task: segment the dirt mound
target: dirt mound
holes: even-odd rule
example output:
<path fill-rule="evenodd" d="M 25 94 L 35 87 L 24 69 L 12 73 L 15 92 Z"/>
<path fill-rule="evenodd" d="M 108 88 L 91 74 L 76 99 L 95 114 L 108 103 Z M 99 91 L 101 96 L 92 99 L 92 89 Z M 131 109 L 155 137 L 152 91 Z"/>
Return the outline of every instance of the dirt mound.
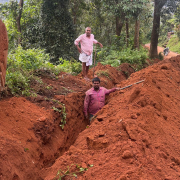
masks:
<path fill-rule="evenodd" d="M 180 146 L 180 135 L 179 131 L 180 127 L 180 123 L 179 119 L 180 115 L 180 97 L 179 93 L 180 89 L 180 74 L 179 70 L 180 64 L 180 56 L 168 60 L 162 61 L 154 65 L 140 71 L 132 74 L 129 79 L 121 82 L 118 86 L 123 86 L 131 84 L 144 79 L 143 83 L 138 84 L 126 89 L 121 92 L 115 92 L 111 94 L 107 104 L 96 114 L 96 117 L 89 128 L 80 133 L 76 141 L 64 155 L 57 159 L 55 163 L 50 167 L 43 170 L 41 174 L 44 174 L 43 179 L 50 180 L 54 178 L 60 169 L 65 173 L 72 164 L 77 164 L 84 168 L 89 168 L 83 173 L 77 173 L 78 179 L 83 180 L 101 179 L 136 180 L 134 179 L 152 180 L 156 179 L 161 180 L 180 180 L 180 156 L 179 152 Z M 62 179 L 74 179 L 70 176 L 66 176 Z M 69 170 L 76 171 L 75 166 Z"/>
<path fill-rule="evenodd" d="M 135 73 L 132 67 L 128 64 L 124 64 L 117 68 L 112 67 L 108 65 L 104 66 L 99 63 L 95 68 L 95 74 L 100 77 L 102 85 L 107 88 L 111 88 L 115 86 L 122 87 L 132 84 L 141 80 L 145 80 L 144 82 L 110 94 L 106 100 L 106 104 L 97 114 L 90 127 L 84 118 L 83 111 L 83 104 L 85 93 L 91 86 L 91 82 L 85 81 L 81 75 L 75 76 L 65 73 L 59 74 L 58 79 L 52 75 L 45 72 L 40 72 L 44 83 L 40 86 L 35 83 L 31 85 L 38 91 L 38 97 L 20 98 L 15 97 L 6 99 L 1 99 L 0 104 L 0 132 L 1 138 L 0 155 L 1 159 L 0 164 L 0 179 L 5 180 L 50 180 L 54 179 L 60 169 L 67 175 L 69 165 L 69 172 L 79 171 L 72 176 L 66 176 L 62 179 L 73 179 L 77 174 L 78 180 L 91 179 L 95 179 L 99 180 L 103 179 L 132 180 L 138 179 L 149 180 L 176 180 L 180 179 L 180 161 L 179 146 L 180 135 L 179 131 L 180 127 L 179 116 L 180 99 L 179 95 L 180 75 L 180 55 L 169 60 L 167 59 L 147 68 Z M 93 69 L 91 69 L 88 76 L 91 80 L 93 77 Z"/>
<path fill-rule="evenodd" d="M 5 83 L 6 70 L 7 64 L 8 46 L 8 39 L 7 32 L 6 28 L 4 24 L 1 20 L 0 18 L 0 90 L 1 91 L 4 89 Z"/>
<path fill-rule="evenodd" d="M 43 168 L 47 168 L 52 166 L 58 157 L 64 154 L 75 141 L 80 133 L 85 129 L 88 123 L 84 118 L 83 111 L 83 103 L 85 95 L 85 91 L 91 87 L 91 83 L 84 80 L 80 75 L 77 77 L 62 72 L 57 79 L 49 74 L 49 78 L 46 72 L 40 72 L 44 83 L 39 88 L 35 83 L 31 85 L 38 91 L 38 97 L 30 97 L 26 99 L 22 97 L 18 98 L 16 97 L 5 99 L 1 99 L 0 104 L 0 125 L 1 140 L 0 154 L 1 158 L 0 179 L 5 180 L 21 180 L 25 179 L 36 180 L 44 179 L 40 171 Z M 109 73 L 109 76 L 113 77 L 111 73 L 117 73 L 121 72 L 110 66 L 106 67 Z M 115 86 L 107 76 L 102 82 L 106 81 L 106 87 Z M 119 82 L 125 78 L 125 75 L 119 74 Z M 88 75 L 92 76 L 92 69 Z M 99 64 L 98 66 L 103 66 Z M 97 72 L 98 68 L 96 68 Z M 118 79 L 117 74 L 116 77 Z"/>

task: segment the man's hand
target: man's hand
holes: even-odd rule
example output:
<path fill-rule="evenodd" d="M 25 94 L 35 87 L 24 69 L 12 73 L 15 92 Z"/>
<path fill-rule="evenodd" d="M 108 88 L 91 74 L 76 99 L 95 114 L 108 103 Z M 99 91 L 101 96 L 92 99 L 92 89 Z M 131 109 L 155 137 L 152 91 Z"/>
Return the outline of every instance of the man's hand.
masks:
<path fill-rule="evenodd" d="M 99 42 L 96 43 L 99 44 L 99 45 L 102 49 L 103 45 Z"/>
<path fill-rule="evenodd" d="M 117 90 L 121 92 L 119 93 L 124 93 L 123 89 L 122 91 L 120 87 L 117 87 L 116 90 L 117 92 Z"/>
<path fill-rule="evenodd" d="M 116 90 L 120 90 L 121 88 L 116 87 Z"/>

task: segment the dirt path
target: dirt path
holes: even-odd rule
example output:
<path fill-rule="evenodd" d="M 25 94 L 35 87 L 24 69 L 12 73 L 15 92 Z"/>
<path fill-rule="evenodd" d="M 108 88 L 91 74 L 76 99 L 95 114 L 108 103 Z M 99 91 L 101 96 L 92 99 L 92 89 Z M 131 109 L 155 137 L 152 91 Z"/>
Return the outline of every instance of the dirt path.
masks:
<path fill-rule="evenodd" d="M 168 55 L 163 57 L 165 58 L 163 59 L 168 59 L 172 57 L 174 57 L 180 54 L 170 51 Z M 163 53 L 164 48 L 159 46 L 158 47 L 158 55 L 161 51 L 162 55 Z M 150 42 L 149 44 L 145 44 L 145 48 L 146 46 L 149 50 L 150 48 Z"/>

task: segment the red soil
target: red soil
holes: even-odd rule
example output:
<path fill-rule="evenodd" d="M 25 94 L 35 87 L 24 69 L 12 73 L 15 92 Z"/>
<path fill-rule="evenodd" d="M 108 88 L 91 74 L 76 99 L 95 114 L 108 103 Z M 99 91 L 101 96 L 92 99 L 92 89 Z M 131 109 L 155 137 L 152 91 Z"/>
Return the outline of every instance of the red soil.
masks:
<path fill-rule="evenodd" d="M 180 56 L 169 59 L 166 59 L 147 68 L 135 73 L 129 64 L 124 64 L 117 69 L 108 65 L 104 66 L 99 63 L 95 70 L 97 75 L 101 74 L 102 86 L 107 88 L 111 88 L 115 86 L 122 87 L 132 84 L 141 80 L 145 80 L 144 82 L 123 90 L 112 93 L 107 97 L 106 104 L 97 114 L 91 125 L 87 128 L 88 122 L 84 119 L 83 108 L 84 93 L 91 87 L 91 83 L 81 78 L 81 75 L 75 76 L 64 73 L 60 74 L 58 80 L 42 76 L 45 85 L 51 87 L 47 89 L 36 87 L 39 93 L 38 97 L 32 98 L 14 97 L 1 99 L 0 104 L 0 155 L 1 159 L 0 164 L 0 179 L 5 180 L 52 180 L 60 169 L 66 171 L 68 166 L 76 164 L 89 169 L 83 173 L 77 173 L 78 180 L 100 180 L 104 179 L 131 180 L 176 180 L 180 179 L 180 135 L 179 131 L 180 127 L 180 97 L 179 93 L 180 77 Z M 52 109 L 53 106 L 63 111 L 63 105 L 58 103 L 57 100 L 65 105 L 67 115 L 66 124 L 63 131 L 60 126 L 62 118 L 62 114 Z M 89 78 L 92 78 L 93 70 L 90 69 Z M 76 179 L 66 175 L 63 179 Z M 74 165 L 70 170 L 71 172 L 76 170 Z M 106 75 L 102 75 L 105 70 Z M 93 168 L 88 166 L 93 164 Z"/>
<path fill-rule="evenodd" d="M 5 84 L 6 71 L 7 63 L 8 47 L 8 39 L 7 32 L 6 28 L 4 24 L 1 20 L 0 18 L 0 91 L 4 90 Z"/>

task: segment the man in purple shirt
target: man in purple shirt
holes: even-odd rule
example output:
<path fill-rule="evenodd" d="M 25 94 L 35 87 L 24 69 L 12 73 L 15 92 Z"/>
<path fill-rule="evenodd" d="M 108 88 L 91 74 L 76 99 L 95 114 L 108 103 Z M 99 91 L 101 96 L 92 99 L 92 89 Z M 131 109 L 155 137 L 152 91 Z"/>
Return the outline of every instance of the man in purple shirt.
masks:
<path fill-rule="evenodd" d="M 84 79 L 88 80 L 87 75 L 89 70 L 89 66 L 92 65 L 92 56 L 93 48 L 93 44 L 99 44 L 102 49 L 103 45 L 101 43 L 94 39 L 94 35 L 92 34 L 91 33 L 91 28 L 89 27 L 88 26 L 85 30 L 85 34 L 80 35 L 74 42 L 75 46 L 76 44 L 77 49 L 80 54 L 79 59 L 82 63 L 82 71 L 84 78 Z M 79 47 L 79 43 L 81 44 L 81 48 Z"/>
<path fill-rule="evenodd" d="M 100 87 L 100 79 L 97 77 L 96 77 L 92 80 L 93 86 L 93 87 L 86 92 L 86 96 L 84 102 L 84 113 L 87 120 L 89 118 L 91 122 L 92 117 L 105 105 L 105 95 L 107 95 L 115 91 L 120 89 L 118 88 L 113 88 L 109 90 L 103 87 Z"/>

